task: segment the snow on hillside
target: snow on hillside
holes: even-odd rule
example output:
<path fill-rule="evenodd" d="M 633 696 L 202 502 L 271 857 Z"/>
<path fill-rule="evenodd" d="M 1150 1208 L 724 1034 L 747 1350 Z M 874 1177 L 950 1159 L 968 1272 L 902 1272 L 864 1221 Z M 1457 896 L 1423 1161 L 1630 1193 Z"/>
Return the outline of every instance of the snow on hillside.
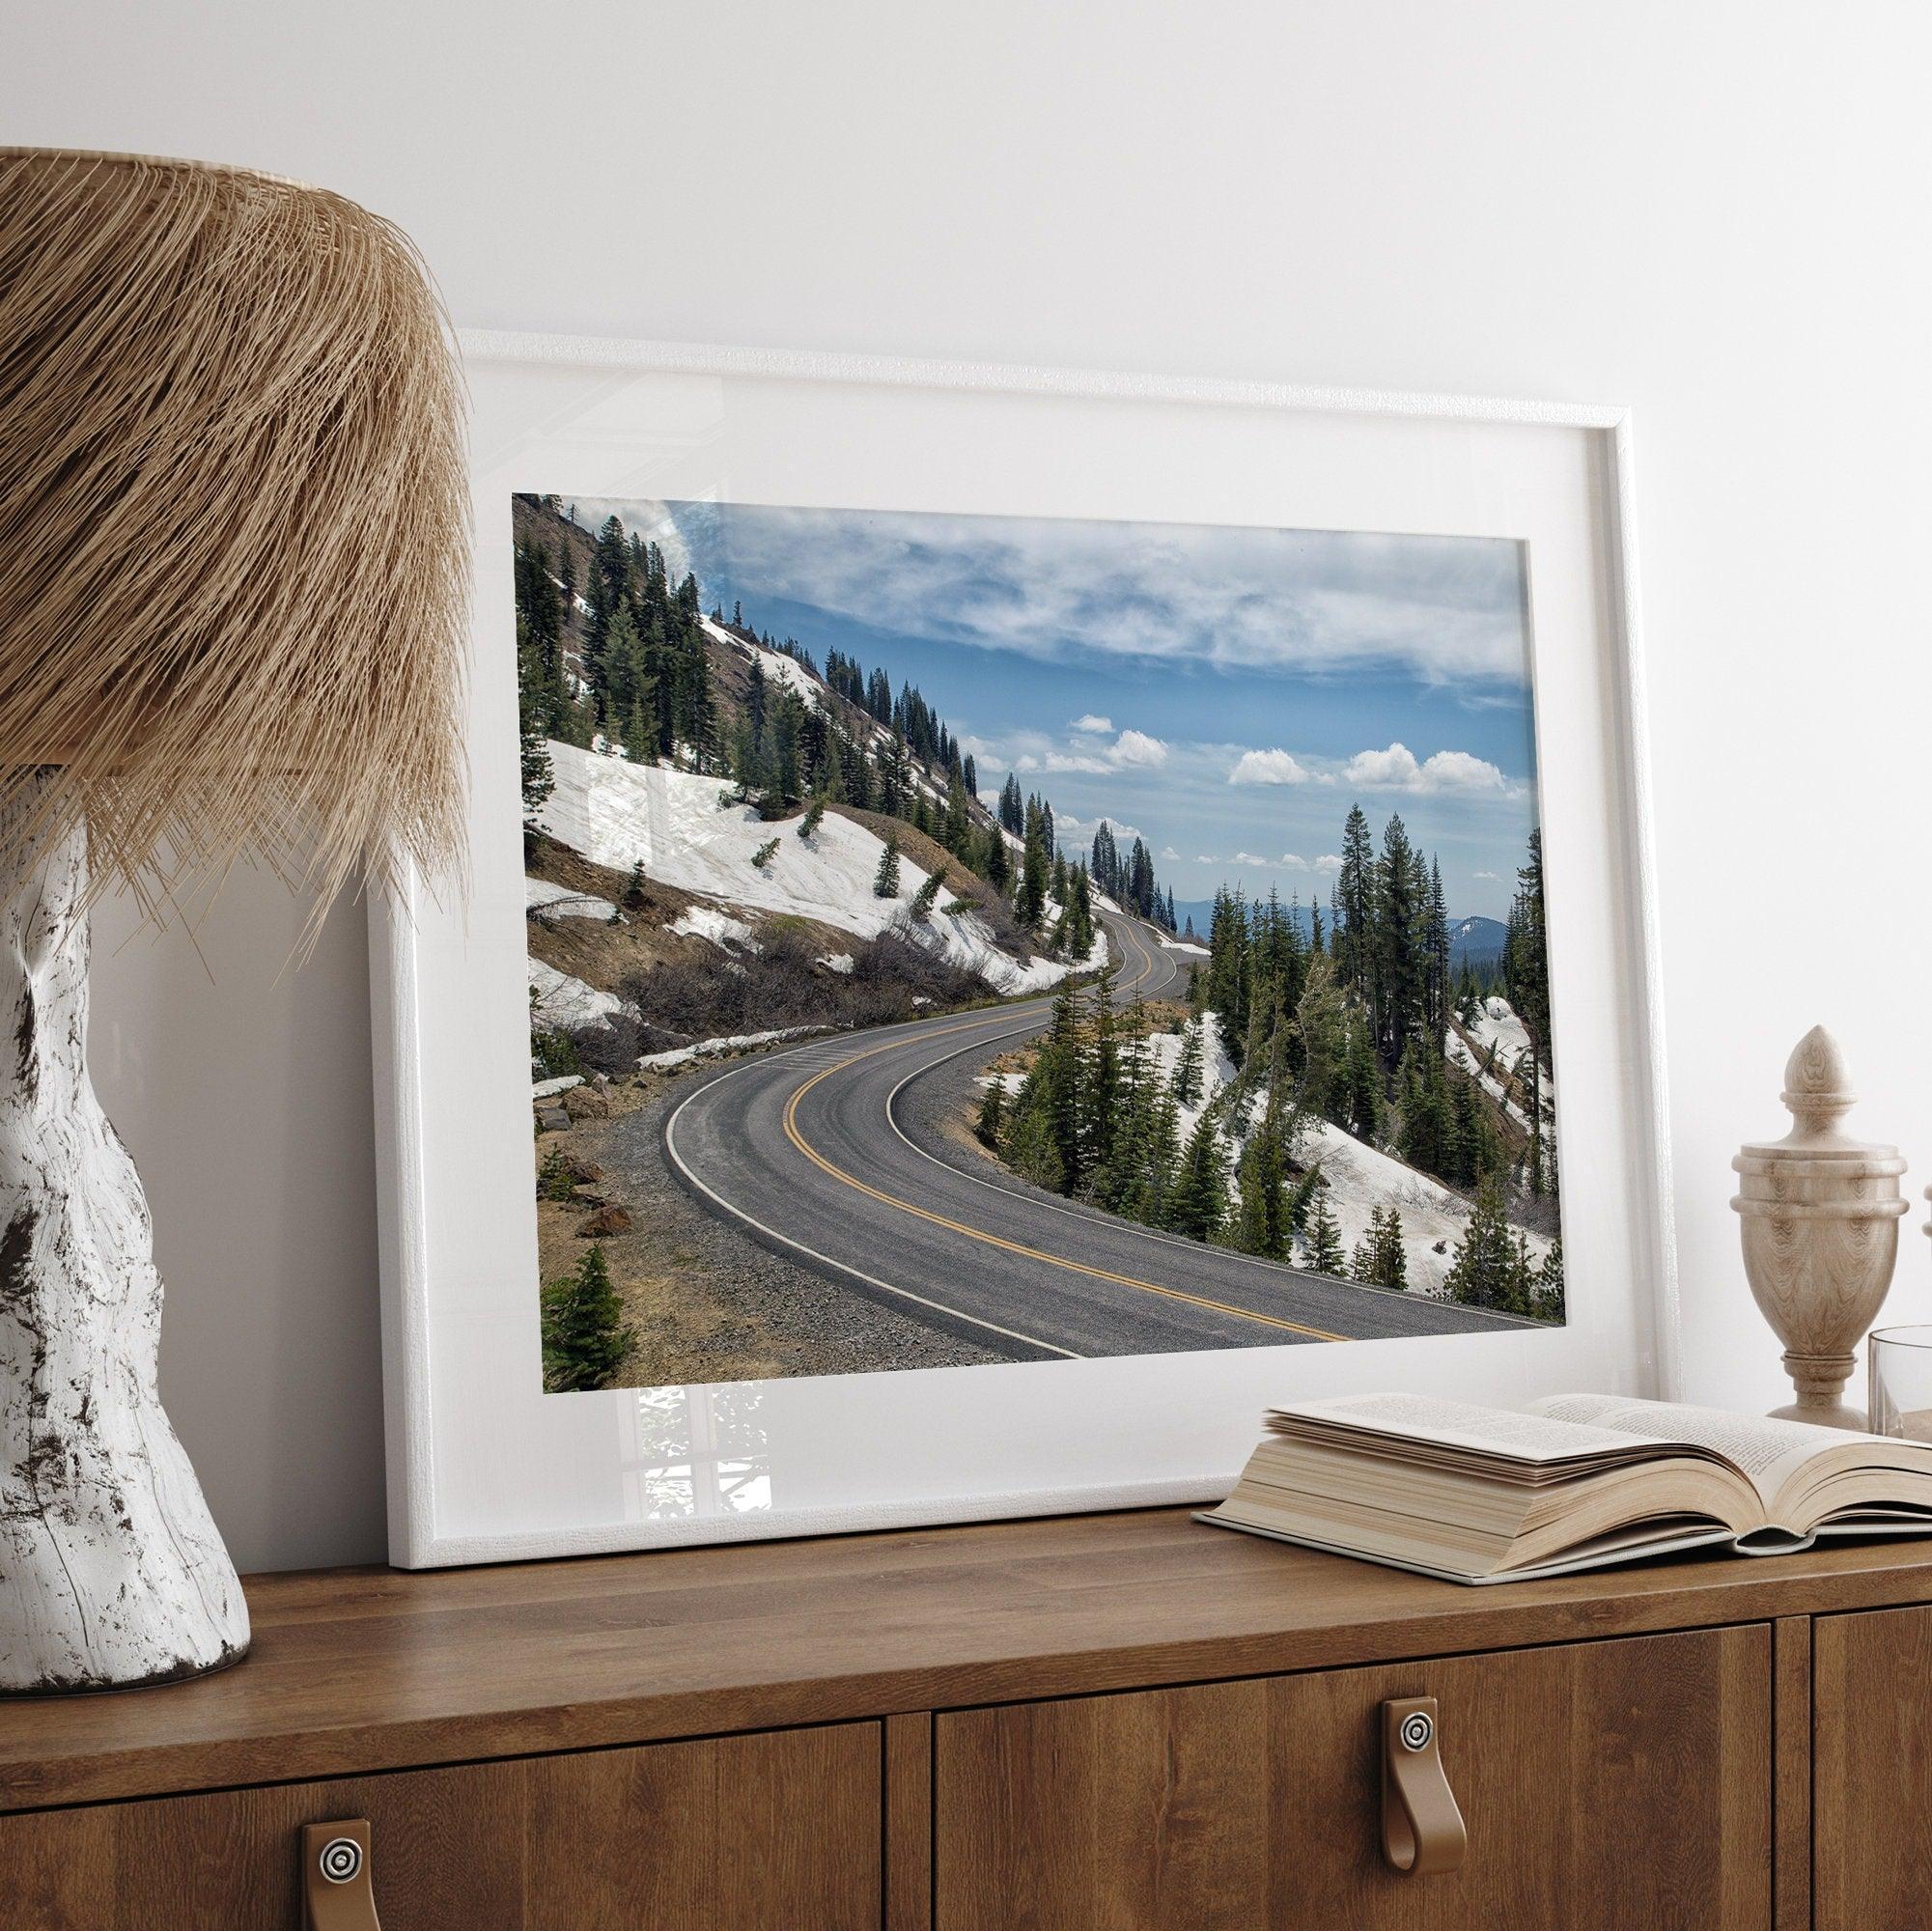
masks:
<path fill-rule="evenodd" d="M 899 922 L 905 936 L 974 972 L 1000 993 L 1031 993 L 1052 985 L 1076 967 L 1042 958 L 1023 965 L 996 947 L 991 927 L 943 886 L 931 918 L 916 927 L 905 921 L 905 907 L 927 882 L 928 875 L 909 858 L 902 858 L 900 900 L 881 900 L 872 890 L 884 842 L 869 829 L 835 812 L 827 812 L 809 842 L 797 836 L 797 821 L 767 822 L 749 805 L 720 803 L 721 780 L 655 765 L 639 765 L 550 740 L 554 788 L 538 817 L 541 829 L 602 867 L 623 873 L 639 861 L 650 878 L 733 909 L 796 916 L 871 939 Z M 763 867 L 753 865 L 754 854 L 775 839 L 777 848 Z M 1105 938 L 1097 934 L 1096 955 L 1106 961 Z"/>
<path fill-rule="evenodd" d="M 526 910 L 541 919 L 563 917 L 586 918 L 608 923 L 615 915 L 616 908 L 610 901 L 591 894 L 581 893 L 547 881 L 526 877 Z"/>
<path fill-rule="evenodd" d="M 707 617 L 701 616 L 699 622 L 706 635 L 715 642 L 737 650 L 759 663 L 767 680 L 787 686 L 810 707 L 823 708 L 824 692 L 820 681 L 789 655 L 747 642 Z"/>
<path fill-rule="evenodd" d="M 545 1029 L 571 1031 L 600 1024 L 624 1009 L 624 1002 L 614 994 L 590 986 L 586 982 L 559 971 L 534 957 L 527 960 L 528 984 L 533 994 L 532 1022 Z"/>
<path fill-rule="evenodd" d="M 1211 1010 L 1187 1022 L 1182 1031 L 1173 1033 L 1158 1032 L 1147 1034 L 1141 1049 L 1163 1086 L 1171 1087 L 1190 1032 L 1199 1033 L 1201 1043 L 1198 1090 L 1193 1105 L 1177 1105 L 1179 1137 L 1183 1146 L 1191 1135 L 1202 1114 L 1235 1076 L 1236 1069 L 1222 1042 L 1218 1016 Z"/>
<path fill-rule="evenodd" d="M 1293 1157 L 1304 1167 L 1319 1165 L 1325 1185 L 1324 1194 L 1350 1255 L 1366 1233 L 1373 1212 L 1394 1206 L 1401 1215 L 1409 1289 L 1440 1296 L 1443 1289 L 1470 1215 L 1470 1204 L 1454 1190 L 1325 1119 L 1304 1120 L 1297 1135 Z M 1188 1024 L 1202 1031 L 1200 1092 L 1193 1106 L 1179 1107 L 1179 1135 L 1184 1145 L 1202 1114 L 1236 1076 L 1223 1043 L 1218 1016 L 1211 1010 Z M 1171 1086 L 1188 1037 L 1185 1032 L 1149 1034 L 1140 1049 L 1163 1084 Z M 1266 1090 L 1249 1095 L 1242 1109 L 1244 1128 L 1251 1129 L 1267 1110 Z M 1240 1161 L 1241 1140 L 1222 1130 L 1231 1175 Z M 1526 1235 L 1532 1257 L 1539 1263 L 1551 1243 L 1534 1233 Z"/>
<path fill-rule="evenodd" d="M 1365 1235 L 1373 1212 L 1393 1205 L 1401 1216 L 1409 1288 L 1434 1294 L 1442 1293 L 1469 1217 L 1469 1205 L 1446 1188 L 1323 1118 L 1307 1122 L 1298 1136 L 1296 1158 L 1319 1165 L 1326 1185 L 1326 1197 L 1349 1254 Z M 1531 1243 L 1540 1259 L 1541 1244 Z"/>
<path fill-rule="evenodd" d="M 1465 1029 L 1476 1045 L 1474 1049 L 1453 1028 L 1444 1039 L 1445 1057 L 1477 1079 L 1482 1088 L 1526 1133 L 1531 1123 L 1522 1105 L 1508 1093 L 1507 1078 L 1529 1051 L 1529 1034 L 1507 1001 L 1498 994 L 1482 1002 L 1472 1021 Z M 1546 1071 L 1540 1088 L 1546 1110 L 1554 1102 L 1554 1087 Z M 1493 1059 L 1494 1071 L 1483 1070 Z"/>
<path fill-rule="evenodd" d="M 1488 1060 L 1487 1051 L 1479 1056 L 1460 1034 L 1452 1029 L 1444 1037 L 1444 1052 L 1448 1061 L 1474 1078 L 1485 1093 L 1496 1102 L 1514 1123 L 1526 1132 L 1529 1131 L 1529 1122 L 1526 1113 L 1510 1096 L 1506 1082 L 1497 1072 L 1483 1070 Z M 1497 1065 L 1506 1072 L 1514 1063 L 1506 1053 L 1498 1056 Z"/>
<path fill-rule="evenodd" d="M 694 906 L 686 910 L 668 928 L 673 934 L 701 938 L 724 950 L 746 949 L 755 952 L 762 949 L 754 938 L 749 925 L 712 907 Z"/>
<path fill-rule="evenodd" d="M 1499 1045 L 1506 1062 L 1511 1065 L 1520 1054 L 1527 1050 L 1530 1043 L 1527 1030 L 1507 1000 L 1496 994 L 1480 1004 L 1470 1030 L 1485 1053 L 1492 1046 Z"/>

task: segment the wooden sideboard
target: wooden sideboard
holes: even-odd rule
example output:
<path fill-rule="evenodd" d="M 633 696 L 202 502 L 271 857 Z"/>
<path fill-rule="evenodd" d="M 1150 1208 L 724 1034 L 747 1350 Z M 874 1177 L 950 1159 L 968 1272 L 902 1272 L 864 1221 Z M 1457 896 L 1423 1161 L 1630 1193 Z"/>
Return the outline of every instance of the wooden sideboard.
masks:
<path fill-rule="evenodd" d="M 1560 1931 L 1923 1930 L 1932 1909 L 1932 1543 L 1846 1547 L 1778 1561 L 1691 1560 L 1512 1587 L 1470 1590 L 1203 1528 L 1173 1510 L 425 1574 L 373 1570 L 260 1578 L 249 1586 L 257 1646 L 242 1667 L 184 1687 L 90 1698 L 0 1702 L 0 1925 L 14 1931 L 294 1931 L 302 1924 L 301 1827 L 364 1818 L 383 1931 L 879 1931 L 1160 1927 L 1158 1931 Z M 1469 1829 L 1458 1870 L 1405 1877 L 1382 1859 L 1378 1711 L 1386 1698 L 1436 1697 L 1440 1754 Z"/>

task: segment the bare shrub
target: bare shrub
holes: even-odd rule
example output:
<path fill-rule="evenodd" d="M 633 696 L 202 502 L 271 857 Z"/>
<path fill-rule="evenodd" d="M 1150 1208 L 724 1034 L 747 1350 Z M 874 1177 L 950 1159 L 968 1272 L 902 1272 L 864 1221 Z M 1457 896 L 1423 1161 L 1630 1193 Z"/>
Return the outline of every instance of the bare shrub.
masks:
<path fill-rule="evenodd" d="M 984 996 L 985 988 L 977 976 L 890 933 L 853 946 L 851 972 L 837 972 L 820 964 L 820 945 L 803 933 L 771 931 L 762 952 L 727 962 L 707 959 L 668 961 L 628 978 L 620 993 L 641 1013 L 639 1051 L 670 1049 L 707 1039 L 809 1025 L 851 1027 L 890 1023 L 938 1008 L 966 1004 Z M 578 1053 L 594 1064 L 580 1040 Z"/>

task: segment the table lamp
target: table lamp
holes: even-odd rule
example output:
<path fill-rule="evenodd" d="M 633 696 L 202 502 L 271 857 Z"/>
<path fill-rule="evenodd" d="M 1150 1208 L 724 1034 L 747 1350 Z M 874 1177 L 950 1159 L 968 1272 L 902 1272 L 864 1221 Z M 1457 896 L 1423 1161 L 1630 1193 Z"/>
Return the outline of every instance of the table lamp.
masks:
<path fill-rule="evenodd" d="M 459 377 L 439 302 L 412 246 L 395 227 L 336 195 L 255 172 L 149 157 L 0 148 L 0 1693 L 26 1693 L 129 1686 L 199 1675 L 245 1654 L 249 1623 L 238 1578 L 155 1386 L 161 1289 L 139 1175 L 94 1095 L 85 1063 L 90 905 L 108 886 L 129 888 L 154 919 L 193 917 L 237 860 L 266 862 L 313 897 L 306 942 L 344 887 L 389 888 L 411 869 L 434 885 L 462 883 L 464 769 L 460 732 L 469 518 Z"/>

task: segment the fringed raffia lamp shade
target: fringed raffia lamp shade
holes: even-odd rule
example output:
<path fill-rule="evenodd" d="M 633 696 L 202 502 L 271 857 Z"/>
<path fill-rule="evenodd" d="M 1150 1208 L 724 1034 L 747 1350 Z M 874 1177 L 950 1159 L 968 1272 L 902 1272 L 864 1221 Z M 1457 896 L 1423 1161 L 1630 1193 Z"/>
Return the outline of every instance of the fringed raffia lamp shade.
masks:
<path fill-rule="evenodd" d="M 409 863 L 432 880 L 459 878 L 462 862 L 460 703 L 469 546 L 460 384 L 439 304 L 412 246 L 393 226 L 335 195 L 248 171 L 141 157 L 0 149 L 0 1021 L 9 1041 L 0 1096 L 0 1691 L 91 1687 L 193 1674 L 241 1654 L 248 1627 L 235 1574 L 154 1389 L 160 1293 L 138 1178 L 94 1099 L 83 1063 L 88 903 L 102 883 L 129 884 L 156 913 L 255 856 L 315 891 L 314 925 L 342 887 Z"/>

